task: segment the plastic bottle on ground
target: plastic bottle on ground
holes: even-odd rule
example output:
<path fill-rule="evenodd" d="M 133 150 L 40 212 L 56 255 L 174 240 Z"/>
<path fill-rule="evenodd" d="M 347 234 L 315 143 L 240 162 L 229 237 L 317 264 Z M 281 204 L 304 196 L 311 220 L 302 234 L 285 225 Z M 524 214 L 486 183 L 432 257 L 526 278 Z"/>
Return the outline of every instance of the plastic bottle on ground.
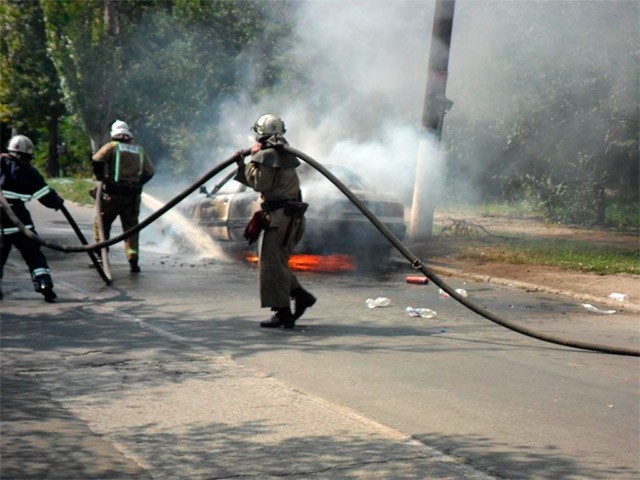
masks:
<path fill-rule="evenodd" d="M 627 297 L 627 295 L 622 293 L 612 293 L 607 296 L 610 298 L 610 299 L 622 302 L 626 301 Z"/>
<path fill-rule="evenodd" d="M 604 314 L 615 314 L 617 310 L 606 310 L 600 309 L 590 304 L 584 303 L 581 305 L 587 310 L 595 313 Z"/>
<path fill-rule="evenodd" d="M 368 298 L 365 302 L 370 309 L 376 308 L 379 307 L 384 307 L 388 306 L 391 302 L 392 301 L 388 298 L 384 297 L 379 297 L 375 299 Z"/>
<path fill-rule="evenodd" d="M 455 290 L 461 297 L 466 298 L 467 298 L 468 294 L 466 290 L 461 288 L 455 289 Z M 442 289 L 440 287 L 439 292 L 439 293 L 442 298 L 450 298 L 450 295 Z"/>
<path fill-rule="evenodd" d="M 466 290 L 461 288 L 459 288 L 455 290 L 461 297 L 466 298 L 467 298 L 468 294 Z"/>
<path fill-rule="evenodd" d="M 413 317 L 432 318 L 436 316 L 437 312 L 433 310 L 426 308 L 417 308 L 407 307 L 406 310 L 409 315 Z"/>

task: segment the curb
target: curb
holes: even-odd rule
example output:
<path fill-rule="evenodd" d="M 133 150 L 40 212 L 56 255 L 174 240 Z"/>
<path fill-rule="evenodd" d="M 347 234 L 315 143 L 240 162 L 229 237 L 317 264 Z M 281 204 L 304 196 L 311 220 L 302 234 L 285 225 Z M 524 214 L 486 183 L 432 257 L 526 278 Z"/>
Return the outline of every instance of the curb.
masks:
<path fill-rule="evenodd" d="M 447 267 L 434 266 L 429 268 L 436 273 L 446 276 L 453 277 L 467 278 L 478 282 L 489 283 L 521 289 L 531 292 L 543 292 L 557 295 L 561 295 L 578 300 L 589 302 L 595 302 L 620 310 L 636 313 L 640 313 L 640 305 L 632 303 L 616 301 L 608 298 L 597 297 L 592 295 L 554 288 L 549 286 L 533 284 L 516 280 L 477 274 Z"/>

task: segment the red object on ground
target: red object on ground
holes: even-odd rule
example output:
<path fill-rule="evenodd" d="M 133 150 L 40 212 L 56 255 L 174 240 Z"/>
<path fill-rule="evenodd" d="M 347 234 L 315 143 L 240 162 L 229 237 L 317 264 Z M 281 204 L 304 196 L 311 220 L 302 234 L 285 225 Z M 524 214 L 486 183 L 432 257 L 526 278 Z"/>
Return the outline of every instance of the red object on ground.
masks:
<path fill-rule="evenodd" d="M 410 276 L 406 277 L 406 283 L 417 284 L 428 284 L 429 282 L 429 278 L 425 276 Z"/>

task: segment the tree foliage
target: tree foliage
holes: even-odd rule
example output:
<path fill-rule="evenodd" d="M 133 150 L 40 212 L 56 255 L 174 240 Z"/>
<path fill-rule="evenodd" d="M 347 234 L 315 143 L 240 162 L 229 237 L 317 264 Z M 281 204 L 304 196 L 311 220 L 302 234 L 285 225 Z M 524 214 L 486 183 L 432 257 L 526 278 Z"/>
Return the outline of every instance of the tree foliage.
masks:
<path fill-rule="evenodd" d="M 57 122 L 64 110 L 61 99 L 59 78 L 46 50 L 44 24 L 42 12 L 37 2 L 25 2 L 13 0 L 3 0 L 0 4 L 0 68 L 0 120 L 5 127 L 1 130 L 8 133 L 10 127 L 30 136 L 36 143 L 41 137 L 48 138 L 48 159 L 47 172 L 51 175 L 57 175 Z M 3 149 L 7 139 L 2 137 Z"/>
<path fill-rule="evenodd" d="M 290 48 L 292 42 L 301 42 L 293 24 L 300 2 L 256 0 L 0 0 L 0 114 L 3 126 L 17 127 L 35 138 L 39 157 L 52 159 L 59 125 L 68 150 L 60 165 L 68 172 L 85 172 L 90 151 L 107 140 L 110 124 L 117 118 L 127 121 L 159 167 L 163 161 L 172 173 L 190 175 L 191 160 L 221 141 L 212 125 L 217 124 L 225 101 L 245 94 L 256 100 L 278 85 L 277 93 L 302 99 L 312 111 L 344 108 L 351 123 L 340 127 L 364 142 L 391 106 L 402 103 L 393 95 L 380 96 L 353 113 L 346 105 L 332 104 L 312 89 L 318 85 L 307 78 L 324 57 L 334 53 L 330 48 L 305 50 L 305 44 Z M 596 2 L 461 2 L 456 8 L 453 44 L 463 32 L 470 32 L 463 52 L 453 50 L 450 89 L 455 105 L 445 122 L 444 136 L 450 148 L 451 191 L 471 191 L 459 181 L 464 178 L 482 200 L 515 200 L 524 197 L 537 201 L 552 219 L 589 224 L 601 222 L 603 209 L 611 198 L 638 200 L 639 184 L 639 35 L 637 27 L 640 5 L 635 1 Z M 374 82 L 381 72 L 367 70 L 364 52 L 362 58 L 344 60 L 365 67 L 364 77 Z M 480 12 L 489 19 L 486 25 L 470 28 Z M 321 74 L 331 79 L 340 63 L 326 62 L 331 66 Z M 346 29 L 342 38 L 351 40 L 352 26 L 335 25 Z M 49 139 L 48 154 L 37 140 Z M 61 95 L 67 110 L 59 122 L 62 112 Z M 345 76 L 345 81 L 358 82 L 358 77 Z M 359 128 L 369 120 L 371 128 Z"/>
<path fill-rule="evenodd" d="M 637 2 L 555 2 L 552 9 L 545 3 L 512 4 L 507 2 L 491 4 L 493 15 L 492 55 L 483 65 L 492 72 L 486 76 L 499 80 L 487 88 L 475 78 L 464 77 L 469 86 L 462 94 L 474 95 L 472 99 L 462 97 L 457 104 L 468 102 L 475 109 L 455 114 L 445 123 L 452 148 L 452 177 L 467 179 L 485 200 L 514 199 L 524 196 L 541 203 L 550 219 L 587 224 L 602 223 L 605 198 L 617 197 L 638 200 L 640 173 L 639 149 L 638 66 L 640 62 Z"/>
<path fill-rule="evenodd" d="M 212 121 L 216 111 L 212 108 L 222 97 L 237 93 L 243 63 L 251 58 L 247 52 L 265 57 L 274 54 L 273 45 L 286 36 L 286 22 L 279 23 L 277 28 L 265 21 L 275 9 L 286 10 L 287 3 L 272 4 L 268 2 L 215 0 L 211 1 L 185 0 L 143 2 L 132 0 L 93 2 L 42 0 L 47 26 L 49 50 L 59 72 L 70 108 L 80 114 L 96 148 L 105 140 L 109 125 L 116 117 L 128 121 L 133 127 L 139 139 L 155 157 L 163 153 L 171 158 L 174 169 L 178 171 L 185 169 L 187 156 L 205 140 L 194 126 Z M 262 84 L 268 84 L 278 73 L 269 70 L 261 79 Z"/>
<path fill-rule="evenodd" d="M 118 104 L 122 101 L 122 91 L 118 80 L 122 75 L 121 46 L 118 21 L 115 2 L 108 0 L 104 2 L 82 2 L 70 0 L 42 0 L 41 4 L 45 17 L 49 53 L 54 62 L 61 79 L 66 100 L 71 111 L 78 112 L 91 138 L 93 149 L 98 148 L 103 141 Z"/>

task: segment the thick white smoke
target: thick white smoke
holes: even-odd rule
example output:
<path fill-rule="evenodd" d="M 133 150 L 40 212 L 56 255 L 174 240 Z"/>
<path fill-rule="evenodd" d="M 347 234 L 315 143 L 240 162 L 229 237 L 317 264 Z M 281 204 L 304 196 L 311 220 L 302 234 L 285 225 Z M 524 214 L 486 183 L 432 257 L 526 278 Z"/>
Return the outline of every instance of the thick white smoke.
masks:
<path fill-rule="evenodd" d="M 215 107 L 221 120 L 217 133 L 228 142 L 217 146 L 210 158 L 225 158 L 233 151 L 251 144 L 250 126 L 261 113 L 272 112 L 283 116 L 288 128 L 287 137 L 292 145 L 322 162 L 344 164 L 359 172 L 380 190 L 393 192 L 410 205 L 421 133 L 420 129 L 435 2 L 415 1 L 295 1 L 296 13 L 291 65 L 309 75 L 308 85 L 284 86 L 257 100 L 249 84 L 263 72 L 258 61 L 248 61 L 247 93 Z M 619 0 L 607 2 L 527 1 L 520 2 L 457 0 L 453 27 L 447 95 L 455 104 L 445 117 L 442 144 L 445 154 L 426 167 L 428 176 L 444 180 L 450 157 L 466 160 L 452 180 L 454 188 L 444 189 L 440 203 L 452 197 L 473 199 L 473 180 L 482 174 L 488 164 L 502 161 L 503 138 L 528 116 L 527 108 L 555 100 L 549 97 L 558 92 L 560 103 L 574 81 L 582 86 L 585 78 L 608 80 L 619 104 L 637 108 L 637 65 L 634 76 L 623 75 L 625 63 L 637 58 L 637 2 Z M 572 117 L 544 119 L 538 137 L 553 142 L 599 142 L 603 139 L 571 134 Z M 549 145 L 530 145 L 541 152 Z M 605 123 L 596 111 L 593 119 Z M 630 44 L 636 51 L 624 51 Z M 558 133 L 568 132 L 559 140 Z M 491 125 L 494 131 L 481 128 Z"/>
<path fill-rule="evenodd" d="M 280 115 L 285 121 L 288 130 L 286 136 L 290 143 L 322 163 L 345 165 L 359 173 L 379 190 L 394 193 L 410 204 L 418 145 L 419 131 L 426 77 L 426 64 L 434 4 L 414 1 L 320 1 L 298 3 L 291 63 L 303 68 L 311 82 L 303 88 L 304 94 L 292 94 L 284 88 L 255 102 L 247 95 L 223 104 L 221 132 L 231 133 L 229 149 L 250 145 L 249 128 L 260 114 L 270 112 Z"/>

